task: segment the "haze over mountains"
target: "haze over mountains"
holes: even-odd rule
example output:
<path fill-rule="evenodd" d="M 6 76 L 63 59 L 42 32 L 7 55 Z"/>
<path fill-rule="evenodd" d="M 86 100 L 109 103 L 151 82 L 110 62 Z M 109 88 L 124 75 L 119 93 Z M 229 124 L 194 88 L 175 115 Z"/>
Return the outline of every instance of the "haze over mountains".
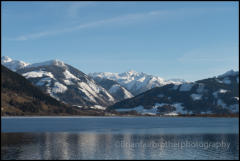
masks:
<path fill-rule="evenodd" d="M 194 82 L 188 82 L 181 79 L 175 79 L 165 80 L 160 77 L 138 72 L 132 70 L 124 73 L 111 73 L 107 72 L 86 74 L 70 65 L 58 60 L 53 60 L 31 64 L 16 60 L 12 60 L 11 58 L 5 56 L 1 58 L 1 63 L 8 68 L 20 74 L 30 81 L 44 92 L 63 103 L 75 106 L 79 109 L 92 109 L 123 112 L 136 112 L 137 114 L 160 115 L 196 114 L 233 113 L 238 113 L 239 109 L 239 81 L 239 72 L 232 70 L 216 77 L 205 79 Z"/>

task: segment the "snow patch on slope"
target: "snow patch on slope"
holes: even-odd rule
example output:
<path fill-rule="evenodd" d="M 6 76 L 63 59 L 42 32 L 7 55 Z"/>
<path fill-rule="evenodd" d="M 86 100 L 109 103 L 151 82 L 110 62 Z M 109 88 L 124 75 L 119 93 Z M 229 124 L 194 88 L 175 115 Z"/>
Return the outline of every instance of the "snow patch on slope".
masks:
<path fill-rule="evenodd" d="M 55 82 L 54 85 L 53 89 L 52 87 L 52 92 L 55 93 L 64 93 L 67 89 L 67 87 L 62 84 L 58 82 Z"/>
<path fill-rule="evenodd" d="M 44 76 L 49 77 L 55 79 L 52 73 L 44 71 L 39 70 L 41 71 L 33 71 L 25 73 L 24 73 L 21 75 L 28 79 L 29 78 L 44 77 Z"/>
<path fill-rule="evenodd" d="M 90 107 L 92 109 L 105 110 L 107 108 L 99 105 L 95 105 Z"/>
<path fill-rule="evenodd" d="M 90 73 L 89 75 L 93 77 L 96 77 L 110 79 L 116 81 L 122 86 L 126 88 L 128 90 L 135 95 L 146 91 L 155 87 L 160 87 L 167 84 L 182 84 L 183 80 L 180 80 L 182 81 L 176 79 L 170 80 L 164 80 L 163 78 L 156 76 L 149 75 L 141 72 L 142 73 L 139 73 L 132 70 L 127 72 L 121 73 L 112 73 L 108 72 L 98 73 Z"/>
<path fill-rule="evenodd" d="M 17 60 L 13 60 L 7 56 L 2 56 L 1 59 L 1 64 L 3 65 L 9 69 L 13 71 L 17 71 L 19 69 L 24 68 L 30 65 L 28 64 L 30 63 L 26 63 L 22 61 Z"/>
<path fill-rule="evenodd" d="M 37 86 L 42 86 L 46 84 L 47 83 L 46 87 L 47 86 L 51 86 L 50 85 L 52 79 L 48 77 L 44 77 L 46 78 L 43 78 L 36 83 Z"/>
<path fill-rule="evenodd" d="M 62 67 L 66 67 L 64 63 L 65 62 L 63 62 L 59 60 L 50 60 L 48 61 L 41 62 L 39 63 L 35 63 L 28 66 L 29 67 L 34 67 L 47 66 L 54 65 Z"/>
<path fill-rule="evenodd" d="M 201 94 L 191 94 L 191 98 L 195 101 L 197 100 L 201 100 L 202 96 Z"/>
<path fill-rule="evenodd" d="M 66 79 L 70 79 L 79 80 L 79 78 L 78 78 L 71 73 L 67 70 L 66 69 L 63 73 Z"/>

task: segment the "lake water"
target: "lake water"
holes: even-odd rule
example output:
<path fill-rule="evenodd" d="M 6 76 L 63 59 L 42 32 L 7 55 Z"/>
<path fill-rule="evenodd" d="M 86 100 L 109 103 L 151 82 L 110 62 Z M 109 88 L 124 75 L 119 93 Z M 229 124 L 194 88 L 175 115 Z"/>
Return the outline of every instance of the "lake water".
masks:
<path fill-rule="evenodd" d="M 23 117 L 1 117 L 2 124 L 1 129 L 1 159 L 226 159 L 237 160 L 239 157 L 239 130 L 238 118 L 195 118 L 155 117 Z"/>

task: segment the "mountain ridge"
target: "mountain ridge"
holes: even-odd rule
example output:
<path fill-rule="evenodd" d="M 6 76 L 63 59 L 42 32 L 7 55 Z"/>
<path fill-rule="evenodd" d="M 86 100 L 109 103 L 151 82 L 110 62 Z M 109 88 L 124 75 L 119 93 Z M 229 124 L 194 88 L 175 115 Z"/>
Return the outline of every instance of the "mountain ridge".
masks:
<path fill-rule="evenodd" d="M 49 60 L 51 61 L 46 61 L 29 65 L 28 67 L 17 70 L 18 74 L 19 73 L 28 79 L 34 84 L 39 87 L 44 91 L 48 93 L 53 97 L 61 101 L 68 103 L 72 105 L 81 106 L 87 106 L 91 107 L 96 105 L 107 106 L 115 102 L 114 98 L 103 88 L 95 83 L 96 82 L 84 73 L 73 67 L 60 61 L 56 60 Z"/>
<path fill-rule="evenodd" d="M 89 73 L 88 75 L 77 69 L 59 60 L 55 59 L 31 64 L 20 61 L 13 60 L 8 57 L 2 57 L 1 61 L 3 65 L 27 78 L 34 85 L 61 102 L 68 104 L 82 110 L 85 109 L 96 109 L 106 111 L 113 110 L 119 112 L 136 111 L 141 113 L 138 114 L 162 115 L 195 114 L 204 113 L 208 114 L 213 113 L 235 113 L 239 111 L 239 90 L 237 90 L 239 86 L 239 71 L 230 70 L 213 77 L 199 80 L 191 83 L 181 79 L 172 79 L 164 80 L 163 78 L 132 70 L 121 73 L 101 72 Z"/>
<path fill-rule="evenodd" d="M 180 84 L 187 81 L 185 81 L 181 79 L 169 80 L 165 80 L 162 78 L 158 76 L 155 76 L 151 75 L 141 72 L 137 72 L 133 70 L 132 70 L 125 72 L 121 73 L 101 72 L 100 72 L 91 73 L 87 74 L 94 78 L 102 78 L 109 79 L 113 80 L 117 82 L 128 90 L 134 95 L 136 95 L 146 91 L 150 89 L 155 87 L 159 87 L 168 84 Z"/>
<path fill-rule="evenodd" d="M 124 100 L 113 105 L 107 108 L 110 110 L 115 110 L 119 112 L 124 112 L 135 111 L 142 114 L 161 115 L 197 114 L 208 114 L 239 113 L 239 72 L 232 71 L 227 73 L 222 76 L 218 77 L 207 78 L 193 82 L 180 84 L 178 85 L 170 84 L 160 87 L 156 87 L 152 89 L 138 95 L 132 98 Z"/>

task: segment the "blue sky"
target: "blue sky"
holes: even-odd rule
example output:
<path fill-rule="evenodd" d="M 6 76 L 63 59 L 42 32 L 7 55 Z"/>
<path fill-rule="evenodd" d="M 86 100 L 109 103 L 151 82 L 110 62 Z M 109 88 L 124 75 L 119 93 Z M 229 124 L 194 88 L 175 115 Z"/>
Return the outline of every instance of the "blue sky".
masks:
<path fill-rule="evenodd" d="M 58 59 L 77 68 L 86 73 L 93 72 L 124 72 L 131 69 L 137 71 L 157 75 L 166 79 L 175 78 L 182 78 L 191 81 L 214 76 L 225 72 L 231 69 L 238 70 L 239 66 L 239 39 L 238 12 L 239 14 L 238 2 L 95 2 L 87 1 L 85 2 L 2 2 L 2 51 L 2 55 L 27 62 L 32 63 L 54 59 Z"/>

